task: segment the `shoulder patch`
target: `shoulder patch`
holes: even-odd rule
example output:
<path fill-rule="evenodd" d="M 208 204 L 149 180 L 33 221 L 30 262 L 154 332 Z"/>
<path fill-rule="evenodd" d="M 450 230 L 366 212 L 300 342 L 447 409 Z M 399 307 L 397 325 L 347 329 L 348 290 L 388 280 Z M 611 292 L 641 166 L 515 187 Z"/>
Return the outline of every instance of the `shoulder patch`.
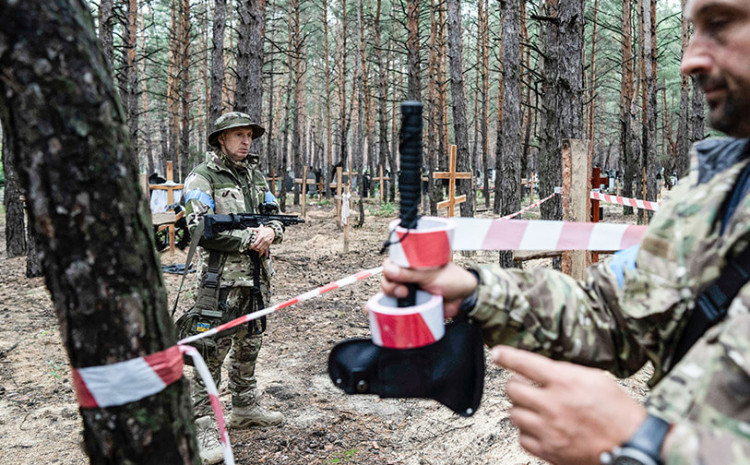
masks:
<path fill-rule="evenodd" d="M 624 284 L 625 270 L 633 270 L 637 267 L 635 261 L 641 245 L 635 245 L 615 253 L 609 264 L 610 269 L 614 272 L 618 286 L 621 290 Z"/>

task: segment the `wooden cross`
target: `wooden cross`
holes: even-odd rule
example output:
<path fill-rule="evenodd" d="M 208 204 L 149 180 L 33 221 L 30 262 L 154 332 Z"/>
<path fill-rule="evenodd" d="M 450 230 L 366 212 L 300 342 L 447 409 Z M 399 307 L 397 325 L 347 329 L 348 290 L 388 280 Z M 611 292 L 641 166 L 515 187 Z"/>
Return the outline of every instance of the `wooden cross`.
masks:
<path fill-rule="evenodd" d="M 301 184 L 301 193 L 302 197 L 301 212 L 302 217 L 306 217 L 306 197 L 307 185 L 316 185 L 316 181 L 314 180 L 307 179 L 307 165 L 303 169 L 303 178 L 296 178 L 294 181 L 295 184 Z"/>
<path fill-rule="evenodd" d="M 391 177 L 384 177 L 383 172 L 383 166 L 379 164 L 379 176 L 373 179 L 379 183 L 380 202 L 383 203 L 384 199 L 384 181 L 389 181 Z"/>
<path fill-rule="evenodd" d="M 177 214 L 173 211 L 163 213 L 152 214 L 152 222 L 160 231 L 166 228 L 168 229 L 169 245 L 170 253 L 174 253 L 175 247 L 175 223 L 184 216 L 184 210 Z M 183 189 L 184 185 L 174 183 L 173 178 L 173 162 L 168 160 L 166 171 L 167 183 L 160 185 L 149 185 L 150 190 L 167 190 L 167 205 L 174 204 L 174 191 Z"/>
<path fill-rule="evenodd" d="M 456 145 L 451 145 L 450 150 L 450 155 L 449 172 L 437 172 L 433 173 L 433 178 L 438 179 L 449 179 L 449 199 L 438 203 L 437 205 L 437 209 L 448 207 L 448 217 L 454 217 L 455 205 L 466 201 L 466 194 L 456 197 L 455 195 L 456 183 L 456 179 L 471 179 L 473 175 L 469 172 L 456 172 Z"/>
<path fill-rule="evenodd" d="M 270 191 L 273 196 L 276 197 L 276 194 L 275 189 L 276 183 L 279 179 L 276 175 L 275 168 L 273 168 L 272 171 L 272 176 L 267 178 L 266 177 L 266 181 L 270 183 Z"/>

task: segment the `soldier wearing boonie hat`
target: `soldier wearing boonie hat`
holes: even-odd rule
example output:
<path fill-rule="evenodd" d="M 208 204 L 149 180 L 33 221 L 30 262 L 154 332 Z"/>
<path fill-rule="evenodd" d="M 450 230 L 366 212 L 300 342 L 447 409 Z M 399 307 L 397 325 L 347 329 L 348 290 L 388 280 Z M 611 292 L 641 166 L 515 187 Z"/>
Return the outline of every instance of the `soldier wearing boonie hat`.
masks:
<path fill-rule="evenodd" d="M 269 191 L 264 174 L 258 169 L 259 156 L 251 152 L 252 142 L 266 131 L 248 115 L 240 112 L 229 112 L 216 119 L 213 130 L 208 136 L 208 143 L 213 149 L 206 161 L 197 166 L 188 176 L 185 182 L 185 197 L 188 226 L 192 234 L 204 214 L 259 213 L 260 204 L 277 202 Z M 271 245 L 283 241 L 284 227 L 276 221 L 264 226 L 224 232 L 211 240 L 202 239 L 198 283 L 204 283 L 208 272 L 219 271 L 219 307 L 237 316 L 259 310 L 270 303 L 272 267 L 269 251 Z M 206 362 L 217 385 L 221 382 L 221 368 L 227 354 L 233 349 L 228 372 L 232 403 L 229 426 L 233 428 L 281 425 L 284 418 L 281 413 L 267 410 L 260 405 L 256 389 L 255 367 L 266 321 L 244 325 L 234 334 L 217 340 L 218 352 L 206 358 Z M 222 452 L 205 387 L 199 376 L 193 376 L 193 400 L 201 457 L 204 464 L 219 463 L 222 459 Z M 256 252 L 260 257 L 259 267 L 253 259 L 250 251 Z"/>

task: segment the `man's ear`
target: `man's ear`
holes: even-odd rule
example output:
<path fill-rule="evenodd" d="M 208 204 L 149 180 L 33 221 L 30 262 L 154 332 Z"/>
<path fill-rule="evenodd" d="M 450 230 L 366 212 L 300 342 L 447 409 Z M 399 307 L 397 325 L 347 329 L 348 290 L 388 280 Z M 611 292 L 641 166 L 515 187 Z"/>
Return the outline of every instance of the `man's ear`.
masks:
<path fill-rule="evenodd" d="M 223 149 L 225 142 L 225 132 L 221 132 L 217 137 L 217 141 L 222 149 Z"/>

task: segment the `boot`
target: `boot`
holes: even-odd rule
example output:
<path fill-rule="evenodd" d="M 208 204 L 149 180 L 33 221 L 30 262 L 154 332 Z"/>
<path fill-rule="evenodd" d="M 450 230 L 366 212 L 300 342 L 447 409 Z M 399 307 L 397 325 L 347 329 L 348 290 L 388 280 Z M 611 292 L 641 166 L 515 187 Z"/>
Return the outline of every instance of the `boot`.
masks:
<path fill-rule="evenodd" d="M 240 407 L 234 406 L 232 410 L 229 423 L 230 427 L 240 429 L 252 427 L 277 426 L 282 424 L 284 420 L 283 414 L 279 412 L 273 412 L 265 409 L 259 405 L 257 404 L 244 407 Z"/>
<path fill-rule="evenodd" d="M 195 422 L 200 455 L 203 465 L 217 464 L 223 461 L 223 450 L 218 438 L 219 436 L 218 429 L 213 419 L 209 416 L 205 416 L 198 418 Z"/>

